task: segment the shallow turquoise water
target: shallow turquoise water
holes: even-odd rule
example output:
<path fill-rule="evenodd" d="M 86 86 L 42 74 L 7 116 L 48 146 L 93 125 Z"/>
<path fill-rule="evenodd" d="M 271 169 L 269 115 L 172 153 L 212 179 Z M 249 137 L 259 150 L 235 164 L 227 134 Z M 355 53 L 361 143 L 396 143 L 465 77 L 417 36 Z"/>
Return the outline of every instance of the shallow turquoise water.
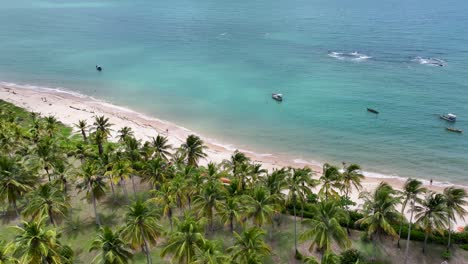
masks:
<path fill-rule="evenodd" d="M 307 160 L 330 161 L 338 164 L 343 161 L 360 163 L 368 171 L 407 177 L 412 176 L 468 184 L 468 137 L 444 131 L 447 124 L 437 118 L 437 113 L 454 112 L 460 116 L 456 126 L 468 131 L 468 44 L 468 2 L 461 0 L 391 0 L 387 1 L 311 0 L 243 1 L 201 0 L 120 0 L 61 1 L 15 0 L 0 4 L 0 80 L 76 90 L 172 121 L 219 140 L 264 153 L 279 153 Z M 339 59 L 329 56 L 329 52 L 351 53 L 356 51 L 372 58 L 365 59 Z M 417 57 L 442 59 L 446 65 L 442 67 L 432 66 L 414 61 Z M 280 105 L 270 99 L 271 92 L 283 92 L 286 100 Z M 366 112 L 368 106 L 378 109 L 382 113 L 377 117 Z M 101 74 L 94 70 L 96 63 L 105 67 Z"/>

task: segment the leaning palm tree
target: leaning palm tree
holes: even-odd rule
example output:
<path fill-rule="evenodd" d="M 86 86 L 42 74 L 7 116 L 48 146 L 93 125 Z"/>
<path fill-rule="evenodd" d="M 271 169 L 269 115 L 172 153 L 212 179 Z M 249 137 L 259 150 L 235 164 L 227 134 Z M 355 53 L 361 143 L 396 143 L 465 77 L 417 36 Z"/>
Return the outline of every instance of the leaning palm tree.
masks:
<path fill-rule="evenodd" d="M 146 255 L 148 264 L 152 263 L 150 251 L 150 245 L 155 245 L 158 238 L 162 231 L 162 227 L 159 225 L 158 220 L 159 216 L 153 207 L 147 202 L 140 200 L 138 200 L 128 207 L 124 226 L 122 230 L 122 236 L 134 249 L 142 247 Z"/>
<path fill-rule="evenodd" d="M 367 235 L 372 239 L 374 246 L 374 254 L 373 258 L 375 259 L 377 238 L 380 238 L 382 234 L 388 234 L 396 237 L 397 234 L 391 224 L 399 220 L 401 221 L 402 217 L 395 207 L 399 202 L 399 198 L 396 191 L 389 185 L 387 183 L 381 182 L 374 191 L 373 193 L 363 192 L 360 194 L 360 198 L 364 200 L 363 211 L 364 217 L 355 223 L 366 226 L 367 226 Z"/>
<path fill-rule="evenodd" d="M 310 181 L 309 170 L 304 171 L 303 169 L 292 169 L 292 173 L 289 173 L 286 179 L 286 186 L 288 186 L 288 200 L 292 203 L 293 207 L 294 221 L 294 234 L 295 254 L 298 254 L 297 247 L 297 219 L 296 209 L 298 201 L 304 201 L 307 195 L 311 194 L 311 190 L 309 186 Z"/>
<path fill-rule="evenodd" d="M 112 231 L 108 226 L 100 228 L 96 238 L 93 240 L 89 251 L 100 251 L 100 253 L 93 259 L 93 263 L 112 264 L 124 264 L 129 263 L 133 256 L 133 254 L 127 243 L 120 237 L 120 233 Z"/>
<path fill-rule="evenodd" d="M 21 198 L 27 193 L 33 190 L 33 188 L 36 184 L 36 178 L 32 176 L 32 174 L 27 172 L 18 159 L 7 156 L 0 156 L 0 199 L 2 202 L 6 200 L 8 204 L 12 205 L 15 211 L 17 216 L 19 216 L 19 212 L 17 204 L 17 201 Z"/>
<path fill-rule="evenodd" d="M 60 246 L 57 240 L 57 234 L 55 230 L 46 228 L 44 223 L 45 217 L 31 222 L 23 222 L 21 226 L 17 226 L 13 227 L 17 233 L 12 244 L 14 250 L 13 255 L 18 257 L 20 263 L 52 263 L 56 264 L 63 263 L 59 252 Z"/>
<path fill-rule="evenodd" d="M 79 181 L 77 185 L 77 189 L 81 191 L 85 190 L 86 192 L 87 198 L 89 202 L 92 202 L 96 221 L 96 225 L 100 226 L 101 225 L 99 216 L 97 212 L 97 207 L 96 202 L 106 196 L 106 192 L 107 186 L 105 182 L 103 177 L 99 175 L 98 167 L 92 163 L 86 163 L 81 166 L 81 172 L 78 173 Z"/>
<path fill-rule="evenodd" d="M 77 128 L 80 132 L 83 138 L 83 141 L 86 142 L 87 142 L 87 136 L 86 131 L 87 131 L 89 127 L 86 120 L 79 120 L 78 123 L 74 124 L 75 128 Z"/>
<path fill-rule="evenodd" d="M 416 220 L 416 224 L 420 225 L 425 232 L 425 236 L 423 250 L 424 255 L 426 250 L 428 236 L 436 231 L 443 234 L 443 231 L 447 224 L 449 219 L 449 215 L 447 210 L 447 206 L 445 198 L 443 194 L 437 194 L 433 192 L 429 192 L 426 196 L 421 202 L 421 206 L 416 206 L 415 209 L 416 214 L 415 216 Z"/>
<path fill-rule="evenodd" d="M 45 184 L 40 186 L 33 192 L 28 195 L 29 201 L 23 211 L 23 215 L 27 217 L 30 216 L 34 219 L 39 219 L 45 216 L 49 219 L 50 223 L 55 226 L 60 219 L 66 216 L 71 206 L 69 202 L 69 197 L 65 195 L 60 189 L 56 188 L 50 183 Z"/>
<path fill-rule="evenodd" d="M 410 214 L 412 215 L 414 207 L 413 206 L 416 201 L 417 201 L 419 193 L 420 194 L 424 193 L 428 190 L 422 186 L 422 182 L 416 179 L 408 178 L 410 179 L 407 179 L 403 187 L 402 195 L 403 195 L 401 214 L 403 216 L 408 203 L 409 201 L 412 207 L 411 209 L 410 209 L 412 213 Z M 397 246 L 400 247 L 400 242 L 402 229 L 403 225 L 403 220 L 402 222 L 401 220 L 399 229 Z M 412 217 L 410 217 L 409 222 L 409 228 L 408 235 L 410 235 Z M 409 244 L 409 239 L 409 238 L 408 237 L 407 244 Z"/>
<path fill-rule="evenodd" d="M 361 167 L 356 164 L 352 164 L 344 167 L 344 171 L 341 175 L 341 188 L 345 195 L 346 202 L 347 201 L 349 201 L 349 194 L 351 191 L 353 187 L 359 192 L 362 188 L 361 182 L 364 177 L 361 172 Z M 347 203 L 346 204 L 345 208 L 349 216 L 349 207 Z M 347 230 L 348 234 L 350 234 L 349 227 L 349 222 L 347 222 Z"/>
<path fill-rule="evenodd" d="M 158 134 L 155 139 L 153 136 L 151 143 L 151 146 L 153 149 L 155 157 L 157 157 L 162 158 L 162 159 L 167 161 L 171 154 L 169 150 L 173 147 L 168 143 L 168 138 Z"/>
<path fill-rule="evenodd" d="M 197 167 L 199 160 L 204 158 L 208 156 L 207 155 L 204 151 L 206 147 L 203 142 L 198 136 L 194 135 L 189 135 L 186 140 L 186 142 L 181 145 L 181 148 L 186 155 L 186 159 L 188 167 L 189 166 L 193 166 Z"/>
<path fill-rule="evenodd" d="M 271 248 L 265 243 L 264 239 L 265 231 L 257 227 L 253 227 L 246 229 L 240 234 L 234 231 L 235 241 L 232 247 L 228 248 L 228 252 L 230 252 L 234 263 L 262 263 L 262 259 L 266 256 L 271 255 Z"/>
<path fill-rule="evenodd" d="M 196 252 L 203 249 L 205 245 L 205 239 L 203 235 L 203 226 L 201 222 L 196 220 L 190 213 L 186 213 L 182 220 L 177 220 L 177 230 L 169 235 L 169 239 L 166 245 L 161 252 L 161 256 L 164 257 L 169 254 L 172 255 L 172 260 L 177 263 L 188 264 L 192 263 L 196 254 Z"/>
<path fill-rule="evenodd" d="M 446 208 L 448 212 L 448 235 L 449 233 L 448 240 L 447 249 L 450 249 L 451 243 L 451 222 L 455 220 L 455 216 L 459 216 L 462 221 L 467 213 L 465 207 L 468 203 L 466 200 L 468 196 L 466 190 L 462 188 L 458 188 L 451 186 L 453 187 L 446 187 L 443 193 L 445 200 L 446 204 Z"/>
<path fill-rule="evenodd" d="M 329 252 L 333 241 L 341 248 L 348 248 L 351 244 L 344 228 L 340 226 L 340 221 L 346 221 L 348 217 L 345 211 L 334 201 L 322 201 L 312 207 L 312 212 L 313 218 L 304 220 L 304 224 L 311 227 L 299 236 L 300 241 L 311 241 L 309 251 L 312 252 L 314 248 L 317 248 L 322 255 L 322 262 L 326 252 Z"/>

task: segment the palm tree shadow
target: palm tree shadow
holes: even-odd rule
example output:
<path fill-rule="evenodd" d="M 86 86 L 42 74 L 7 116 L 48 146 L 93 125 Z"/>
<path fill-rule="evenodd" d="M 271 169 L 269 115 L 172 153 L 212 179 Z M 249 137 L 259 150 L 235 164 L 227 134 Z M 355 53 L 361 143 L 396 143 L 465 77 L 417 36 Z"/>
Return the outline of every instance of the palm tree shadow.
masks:
<path fill-rule="evenodd" d="M 101 221 L 101 222 L 103 226 L 115 226 L 118 224 L 118 220 L 119 218 L 115 212 L 113 212 L 107 215 L 101 214 L 99 214 Z"/>
<path fill-rule="evenodd" d="M 63 224 L 63 233 L 65 234 L 72 239 L 76 239 L 77 236 L 86 234 L 90 227 L 92 223 L 93 222 L 87 221 L 83 219 L 77 216 L 78 217 L 70 217 L 66 219 L 65 220 Z"/>
<path fill-rule="evenodd" d="M 0 214 L 0 218 L 3 225 L 12 224 L 10 223 L 16 220 L 19 219 L 19 218 L 13 210 L 5 210 L 7 211 L 2 211 Z"/>
<path fill-rule="evenodd" d="M 116 194 L 115 196 L 109 195 L 106 199 L 102 201 L 102 203 L 105 207 L 114 211 L 122 207 L 122 206 L 128 204 L 127 199 L 124 195 L 120 194 Z"/>

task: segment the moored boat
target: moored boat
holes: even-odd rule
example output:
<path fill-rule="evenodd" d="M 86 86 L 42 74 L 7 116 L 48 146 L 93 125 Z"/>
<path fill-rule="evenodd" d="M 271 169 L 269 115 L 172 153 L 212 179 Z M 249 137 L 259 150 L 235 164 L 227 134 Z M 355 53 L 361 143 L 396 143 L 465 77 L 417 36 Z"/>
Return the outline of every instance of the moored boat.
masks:
<path fill-rule="evenodd" d="M 440 118 L 450 122 L 455 122 L 457 117 L 456 116 L 455 114 L 449 113 L 448 114 L 444 114 L 440 116 Z"/>
<path fill-rule="evenodd" d="M 464 132 L 460 129 L 447 127 L 446 130 L 452 132 L 458 133 L 462 133 Z"/>
<path fill-rule="evenodd" d="M 380 113 L 376 110 L 371 108 L 367 108 L 367 111 L 375 114 L 379 114 Z"/>
<path fill-rule="evenodd" d="M 280 102 L 283 100 L 283 96 L 282 94 L 274 93 L 272 95 L 272 99 L 273 99 Z"/>

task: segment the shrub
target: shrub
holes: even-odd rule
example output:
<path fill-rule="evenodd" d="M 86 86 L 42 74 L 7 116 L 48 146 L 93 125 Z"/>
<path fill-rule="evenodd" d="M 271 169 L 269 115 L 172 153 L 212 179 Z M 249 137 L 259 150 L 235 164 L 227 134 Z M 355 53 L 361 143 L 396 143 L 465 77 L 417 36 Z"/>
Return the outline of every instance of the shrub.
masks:
<path fill-rule="evenodd" d="M 353 264 L 357 263 L 358 260 L 361 260 L 361 255 L 359 251 L 355 249 L 350 249 L 345 251 L 340 254 L 340 264 Z"/>
<path fill-rule="evenodd" d="M 452 256 L 450 251 L 447 250 L 443 252 L 441 256 L 442 256 L 442 258 L 446 260 L 450 260 Z"/>

